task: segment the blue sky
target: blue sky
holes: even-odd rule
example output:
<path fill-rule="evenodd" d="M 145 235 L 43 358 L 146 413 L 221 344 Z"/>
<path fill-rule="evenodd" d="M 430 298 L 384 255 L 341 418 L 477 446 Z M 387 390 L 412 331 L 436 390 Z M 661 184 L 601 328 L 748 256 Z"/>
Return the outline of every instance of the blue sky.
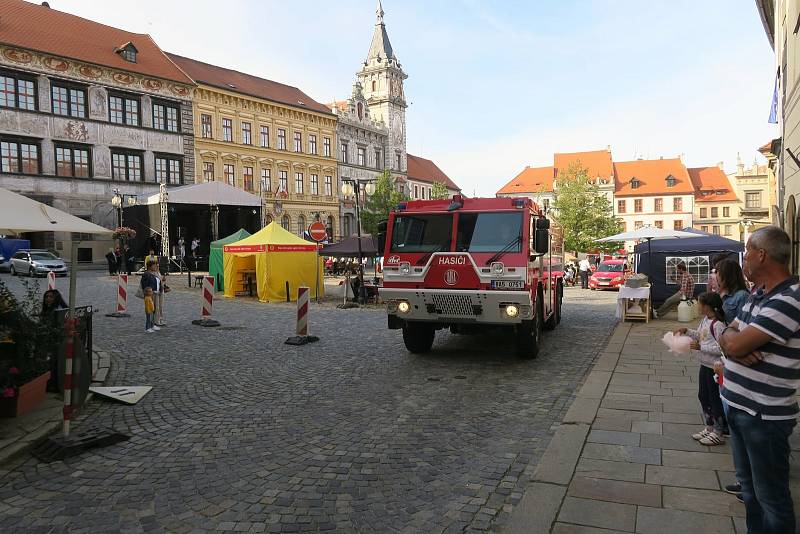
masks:
<path fill-rule="evenodd" d="M 469 194 L 491 195 L 525 166 L 552 165 L 552 153 L 611 148 L 615 161 L 684 154 L 688 166 L 714 165 L 722 160 L 729 172 L 735 169 L 737 151 L 748 164 L 757 157 L 756 148 L 780 133 L 767 122 L 774 80 L 774 57 L 752 0 L 653 1 L 631 0 L 444 1 L 384 0 L 385 20 L 393 48 L 409 77 L 406 86 L 409 152 L 432 159 Z M 325 2 L 139 0 L 122 10 L 119 3 L 100 0 L 51 0 L 51 7 L 133 31 L 148 33 L 166 50 L 298 86 L 320 103 L 346 98 L 367 51 L 375 24 L 375 0 L 344 0 Z"/>

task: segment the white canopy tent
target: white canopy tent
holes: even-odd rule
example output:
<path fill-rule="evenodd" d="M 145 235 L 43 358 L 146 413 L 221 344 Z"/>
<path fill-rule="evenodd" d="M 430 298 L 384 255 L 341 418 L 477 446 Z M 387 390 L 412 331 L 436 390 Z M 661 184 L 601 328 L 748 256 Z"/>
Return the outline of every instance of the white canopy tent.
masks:
<path fill-rule="evenodd" d="M 224 183 L 215 181 L 189 185 L 169 189 L 167 203 L 206 205 L 221 205 L 255 207 L 261 207 L 261 201 L 260 197 Z M 154 205 L 161 202 L 160 194 L 156 193 L 148 197 L 143 204 Z"/>
<path fill-rule="evenodd" d="M 643 226 L 643 227 L 630 231 L 617 234 L 596 240 L 600 242 L 633 241 L 646 240 L 648 244 L 648 254 L 650 254 L 650 243 L 652 239 L 660 239 L 691 238 L 696 237 L 698 235 L 680 230 L 672 230 L 654 227 L 655 226 Z M 638 261 L 635 269 L 638 273 Z"/>

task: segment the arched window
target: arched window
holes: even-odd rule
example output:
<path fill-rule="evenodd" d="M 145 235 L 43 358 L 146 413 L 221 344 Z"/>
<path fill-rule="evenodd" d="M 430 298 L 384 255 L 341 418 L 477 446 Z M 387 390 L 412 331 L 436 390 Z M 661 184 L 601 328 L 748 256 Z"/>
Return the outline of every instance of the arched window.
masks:
<path fill-rule="evenodd" d="M 297 222 L 297 234 L 302 237 L 306 229 L 306 220 L 304 216 L 300 215 Z"/>
<path fill-rule="evenodd" d="M 361 102 L 360 101 L 357 105 L 357 112 L 359 120 L 363 120 L 363 106 Z"/>
<path fill-rule="evenodd" d="M 290 219 L 288 215 L 284 215 L 281 220 L 281 225 L 285 230 L 289 230 L 290 228 Z"/>
<path fill-rule="evenodd" d="M 377 85 L 376 81 L 373 80 L 372 83 L 372 90 L 373 92 L 376 91 Z"/>

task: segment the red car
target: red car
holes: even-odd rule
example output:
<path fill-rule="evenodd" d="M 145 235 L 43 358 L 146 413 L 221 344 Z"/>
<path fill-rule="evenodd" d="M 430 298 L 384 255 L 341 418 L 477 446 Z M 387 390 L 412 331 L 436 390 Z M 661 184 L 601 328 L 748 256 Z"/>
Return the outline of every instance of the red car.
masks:
<path fill-rule="evenodd" d="M 604 260 L 599 266 L 589 279 L 589 286 L 591 290 L 602 289 L 619 289 L 624 283 L 630 273 L 626 260 Z"/>

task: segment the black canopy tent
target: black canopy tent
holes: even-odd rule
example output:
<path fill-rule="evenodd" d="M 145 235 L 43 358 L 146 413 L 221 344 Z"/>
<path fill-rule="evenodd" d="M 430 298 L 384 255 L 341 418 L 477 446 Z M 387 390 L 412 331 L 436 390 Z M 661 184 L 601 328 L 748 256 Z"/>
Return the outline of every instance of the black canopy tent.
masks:
<path fill-rule="evenodd" d="M 361 238 L 353 236 L 335 244 L 325 246 L 320 252 L 321 256 L 356 258 L 359 256 L 358 240 L 361 239 L 361 252 L 363 257 L 374 257 L 379 255 L 376 241 L 372 235 L 362 235 Z"/>
<path fill-rule="evenodd" d="M 741 263 L 741 255 L 745 246 L 737 241 L 699 231 L 691 228 L 685 228 L 685 232 L 697 234 L 697 237 L 674 239 L 654 239 L 648 243 L 639 243 L 634 249 L 637 271 L 648 274 L 651 285 L 651 296 L 654 303 L 660 304 L 677 291 L 677 285 L 672 279 L 677 264 L 681 262 L 685 263 L 689 272 L 695 279 L 695 295 L 704 292 L 709 273 L 712 267 L 711 262 L 716 256 L 728 254 Z"/>

